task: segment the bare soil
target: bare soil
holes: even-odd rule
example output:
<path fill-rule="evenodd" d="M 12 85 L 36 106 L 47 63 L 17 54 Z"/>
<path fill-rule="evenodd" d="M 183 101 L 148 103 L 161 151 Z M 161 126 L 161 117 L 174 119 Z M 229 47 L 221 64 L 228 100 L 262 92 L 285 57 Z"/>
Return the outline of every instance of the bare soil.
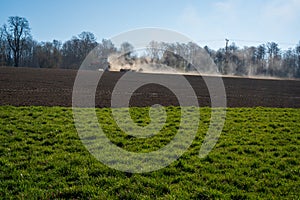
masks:
<path fill-rule="evenodd" d="M 0 105 L 29 106 L 33 105 L 40 106 L 72 106 L 72 97 L 73 87 L 77 71 L 75 70 L 53 69 L 13 68 L 15 67 L 0 67 Z M 222 77 L 225 86 L 227 103 L 227 107 L 255 107 L 259 106 L 268 107 L 283 107 L 300 108 L 300 80 L 289 80 L 227 77 Z M 155 104 L 168 105 L 179 105 L 176 96 L 167 88 L 157 84 L 151 84 L 143 85 L 143 78 L 146 76 L 155 76 L 164 79 L 180 75 L 152 74 L 135 73 L 136 79 L 130 81 L 136 81 L 140 82 L 142 86 L 131 95 L 130 106 L 147 106 Z M 87 77 L 93 77 L 102 75 L 98 84 L 95 101 L 97 107 L 111 107 L 111 95 L 115 85 L 122 76 L 126 73 L 133 73 L 135 72 L 103 72 L 85 71 Z M 185 77 L 189 82 L 193 88 L 197 96 L 200 106 L 211 106 L 210 96 L 202 76 L 196 76 L 186 75 Z M 216 79 L 216 77 L 206 75 L 206 79 L 211 80 Z M 118 94 L 120 99 L 127 93 L 124 90 L 124 94 Z M 184 96 L 185 89 L 181 88 L 182 93 Z M 222 97 L 215 94 L 217 99 Z M 183 86 L 178 85 L 179 88 Z"/>

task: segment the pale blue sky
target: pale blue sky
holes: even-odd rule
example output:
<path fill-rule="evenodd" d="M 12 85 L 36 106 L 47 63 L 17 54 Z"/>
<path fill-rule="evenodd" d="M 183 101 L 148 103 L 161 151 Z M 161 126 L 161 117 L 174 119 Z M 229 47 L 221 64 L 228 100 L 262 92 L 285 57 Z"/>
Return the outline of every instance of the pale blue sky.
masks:
<path fill-rule="evenodd" d="M 229 38 L 231 42 L 235 42 L 238 46 L 243 47 L 244 45 L 253 46 L 270 41 L 277 42 L 284 49 L 295 46 L 300 40 L 300 0 L 189 0 L 185 1 L 175 0 L 133 0 L 121 1 L 113 0 L 107 1 L 93 0 L 20 0 L 0 0 L 1 11 L 0 14 L 0 24 L 6 23 L 8 16 L 21 16 L 27 18 L 30 24 L 32 34 L 35 39 L 39 41 L 51 41 L 54 39 L 65 41 L 76 35 L 84 31 L 89 31 L 95 34 L 98 40 L 111 37 L 125 31 L 145 27 L 154 27 L 165 28 L 177 31 L 189 37 L 195 41 L 201 46 L 205 45 L 217 49 L 225 45 L 225 38 Z"/>

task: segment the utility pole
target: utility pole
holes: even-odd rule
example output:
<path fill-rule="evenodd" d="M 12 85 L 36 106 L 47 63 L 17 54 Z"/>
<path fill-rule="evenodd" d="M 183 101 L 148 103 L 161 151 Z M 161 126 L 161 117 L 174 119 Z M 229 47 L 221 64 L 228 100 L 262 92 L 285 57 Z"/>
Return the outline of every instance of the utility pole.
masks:
<path fill-rule="evenodd" d="M 225 48 L 225 63 L 224 67 L 223 74 L 227 74 L 228 72 L 228 66 L 229 68 L 228 63 L 229 62 L 228 59 L 229 56 L 228 51 L 228 45 L 229 39 L 225 39 L 226 43 Z"/>
<path fill-rule="evenodd" d="M 228 51 L 228 45 L 229 39 L 225 39 L 226 43 L 225 49 L 226 55 Z"/>

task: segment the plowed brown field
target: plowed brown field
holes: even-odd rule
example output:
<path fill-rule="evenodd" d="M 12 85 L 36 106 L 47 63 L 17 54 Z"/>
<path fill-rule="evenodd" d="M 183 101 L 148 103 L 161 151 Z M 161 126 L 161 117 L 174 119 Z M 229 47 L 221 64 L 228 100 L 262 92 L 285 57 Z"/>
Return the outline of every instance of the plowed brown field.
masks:
<path fill-rule="evenodd" d="M 30 106 L 30 105 L 53 106 L 72 106 L 72 94 L 74 82 L 77 72 L 76 70 L 49 69 L 16 68 L 12 67 L 0 67 L 0 105 Z M 227 77 L 223 77 L 223 81 L 226 89 L 227 107 L 254 107 L 258 106 L 271 107 L 291 107 L 300 108 L 300 80 L 294 80 L 262 79 Z M 135 91 L 131 98 L 130 103 L 131 106 L 144 106 L 156 104 L 167 105 L 178 105 L 177 99 L 173 93 L 165 87 L 160 86 L 156 84 L 149 84 L 141 87 Z M 116 72 L 102 72 L 86 71 L 86 74 L 93 76 L 103 74 L 97 88 L 95 100 L 97 107 L 111 107 L 111 94 L 115 85 L 124 73 Z M 194 89 L 199 101 L 200 106 L 210 106 L 210 97 L 206 85 L 201 76 L 195 76 L 185 75 L 186 78 Z M 142 81 L 143 76 L 160 76 L 160 78 L 168 78 L 168 76 L 178 76 L 178 75 L 144 74 L 136 73 L 137 79 L 132 81 Z M 206 77 L 213 80 L 216 77 Z M 120 99 L 125 94 L 119 94 Z M 182 92 L 185 92 L 183 87 Z"/>

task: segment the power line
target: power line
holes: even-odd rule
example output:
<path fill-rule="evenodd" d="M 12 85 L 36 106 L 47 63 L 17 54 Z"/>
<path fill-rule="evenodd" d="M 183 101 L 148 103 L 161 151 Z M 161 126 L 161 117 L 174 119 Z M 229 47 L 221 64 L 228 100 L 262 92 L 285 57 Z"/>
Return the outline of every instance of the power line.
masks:
<path fill-rule="evenodd" d="M 254 43 L 263 43 L 274 42 L 278 44 L 287 45 L 297 45 L 297 43 L 288 42 L 278 41 L 265 41 L 251 40 L 235 39 L 231 38 L 230 40 L 231 40 L 239 42 Z"/>
<path fill-rule="evenodd" d="M 230 41 L 235 42 L 239 42 L 255 44 L 265 44 L 269 42 L 274 42 L 280 45 L 284 45 L 287 46 L 285 45 L 295 46 L 299 44 L 297 43 L 291 42 L 275 41 L 270 41 L 254 40 L 240 39 L 228 38 Z M 207 42 L 208 43 L 220 42 L 220 43 L 222 42 L 223 44 L 224 39 L 212 39 L 210 40 L 197 40 L 197 42 L 203 43 Z M 300 43 L 300 40 L 299 41 Z"/>

